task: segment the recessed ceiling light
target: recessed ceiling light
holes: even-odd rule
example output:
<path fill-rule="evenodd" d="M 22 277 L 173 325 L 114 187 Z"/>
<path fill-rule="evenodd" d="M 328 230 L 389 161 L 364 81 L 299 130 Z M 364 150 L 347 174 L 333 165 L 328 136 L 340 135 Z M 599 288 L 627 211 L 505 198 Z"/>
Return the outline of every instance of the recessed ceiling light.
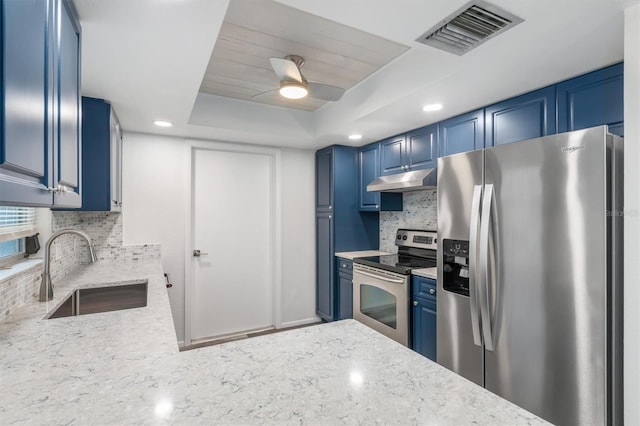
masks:
<path fill-rule="evenodd" d="M 283 83 L 280 88 L 279 93 L 284 97 L 290 99 L 299 99 L 303 98 L 307 96 L 308 92 L 307 88 L 302 84 L 295 82 L 290 83 Z"/>
<path fill-rule="evenodd" d="M 423 111 L 428 112 L 438 111 L 439 110 L 443 108 L 443 105 L 441 104 L 428 104 L 423 107 Z"/>
<path fill-rule="evenodd" d="M 347 137 L 351 140 L 360 140 L 362 139 L 362 135 L 360 134 L 352 134 Z"/>
<path fill-rule="evenodd" d="M 172 127 L 173 125 L 173 123 L 168 121 L 160 120 L 154 120 L 153 123 L 158 126 L 163 127 Z"/>

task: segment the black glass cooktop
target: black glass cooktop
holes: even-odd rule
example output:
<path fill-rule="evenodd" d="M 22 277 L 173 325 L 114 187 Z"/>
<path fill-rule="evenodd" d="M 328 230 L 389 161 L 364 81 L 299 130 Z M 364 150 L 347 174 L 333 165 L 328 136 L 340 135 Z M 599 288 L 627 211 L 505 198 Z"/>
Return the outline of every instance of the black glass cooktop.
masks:
<path fill-rule="evenodd" d="M 387 255 L 354 258 L 354 262 L 369 266 L 378 268 L 410 276 L 411 270 L 424 268 L 435 267 L 437 263 L 435 259 L 399 254 L 393 254 Z"/>

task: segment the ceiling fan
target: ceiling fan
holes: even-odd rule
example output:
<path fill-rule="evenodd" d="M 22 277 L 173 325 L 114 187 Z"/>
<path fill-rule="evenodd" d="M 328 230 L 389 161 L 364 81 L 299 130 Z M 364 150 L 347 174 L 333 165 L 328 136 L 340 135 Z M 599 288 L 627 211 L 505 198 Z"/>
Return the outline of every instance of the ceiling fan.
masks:
<path fill-rule="evenodd" d="M 344 93 L 345 89 L 331 85 L 307 81 L 300 71 L 305 62 L 304 58 L 298 55 L 288 55 L 283 58 L 270 58 L 270 62 L 273 69 L 280 81 L 280 85 L 279 89 L 275 89 L 253 96 L 255 98 L 275 91 L 279 91 L 280 95 L 289 99 L 300 99 L 308 96 L 311 98 L 328 101 L 336 101 L 340 99 Z"/>

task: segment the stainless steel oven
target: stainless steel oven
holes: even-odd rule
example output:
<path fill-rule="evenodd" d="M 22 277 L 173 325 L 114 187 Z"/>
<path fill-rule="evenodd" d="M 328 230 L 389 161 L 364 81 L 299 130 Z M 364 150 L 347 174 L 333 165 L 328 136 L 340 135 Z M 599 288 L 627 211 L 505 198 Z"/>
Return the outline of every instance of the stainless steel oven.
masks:
<path fill-rule="evenodd" d="M 355 319 L 405 346 L 409 346 L 410 320 L 410 284 L 411 270 L 436 266 L 436 232 L 428 231 L 399 229 L 396 234 L 395 243 L 398 247 L 398 254 L 355 258 L 353 270 L 353 315 Z"/>
<path fill-rule="evenodd" d="M 354 263 L 353 273 L 354 303 L 353 315 L 355 319 L 406 346 L 409 344 L 408 310 L 409 296 L 409 276 L 395 273 Z"/>

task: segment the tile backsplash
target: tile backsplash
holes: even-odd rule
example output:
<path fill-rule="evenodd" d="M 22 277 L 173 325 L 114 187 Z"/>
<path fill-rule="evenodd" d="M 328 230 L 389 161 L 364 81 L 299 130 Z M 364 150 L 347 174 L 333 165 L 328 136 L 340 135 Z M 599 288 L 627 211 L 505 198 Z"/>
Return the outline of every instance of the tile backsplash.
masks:
<path fill-rule="evenodd" d="M 129 262 L 160 260 L 160 244 L 150 244 L 123 246 L 123 234 L 122 215 L 118 213 L 90 212 L 52 212 L 52 233 L 64 229 L 73 229 L 83 231 L 91 238 L 98 260 Z M 74 270 L 80 263 L 88 263 L 89 255 L 84 241 L 73 235 L 62 235 L 54 244 L 56 250 L 62 250 L 63 254 L 73 249 L 75 243 L 76 249 L 69 257 L 71 261 L 60 259 L 56 252 L 52 258 L 64 263 L 71 262 Z M 69 266 L 65 266 L 60 269 L 69 270 Z"/>
<path fill-rule="evenodd" d="M 429 230 L 437 231 L 437 192 L 434 190 L 426 190 L 424 191 L 407 192 L 403 194 L 403 211 L 395 212 L 380 212 L 380 251 L 396 253 L 398 248 L 395 245 L 395 236 L 398 228 Z"/>

